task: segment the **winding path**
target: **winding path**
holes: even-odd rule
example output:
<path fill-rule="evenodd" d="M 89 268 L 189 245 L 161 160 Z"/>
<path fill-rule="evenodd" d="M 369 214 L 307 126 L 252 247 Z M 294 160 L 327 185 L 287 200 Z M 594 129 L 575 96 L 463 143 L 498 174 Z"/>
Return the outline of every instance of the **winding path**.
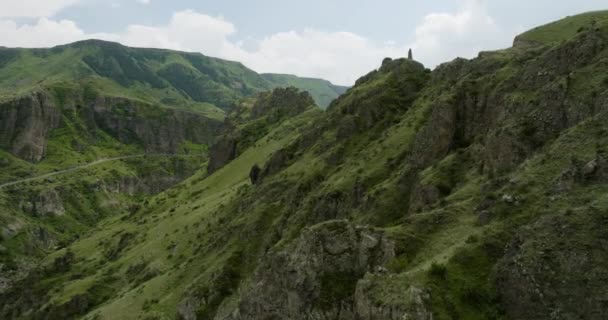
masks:
<path fill-rule="evenodd" d="M 200 157 L 200 155 L 173 154 L 172 154 L 140 154 L 136 155 L 125 156 L 109 158 L 104 158 L 85 164 L 76 166 L 68 169 L 57 171 L 42 175 L 38 176 L 10 182 L 5 183 L 0 185 L 0 189 L 24 183 L 46 179 L 55 176 L 63 174 L 72 172 L 104 163 L 108 162 L 121 160 L 134 158 L 149 157 Z"/>

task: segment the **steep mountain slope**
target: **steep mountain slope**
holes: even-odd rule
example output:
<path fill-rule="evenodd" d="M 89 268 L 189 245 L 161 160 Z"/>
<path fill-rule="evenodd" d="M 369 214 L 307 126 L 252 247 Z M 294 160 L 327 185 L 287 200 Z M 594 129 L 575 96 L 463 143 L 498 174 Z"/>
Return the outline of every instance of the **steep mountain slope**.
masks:
<path fill-rule="evenodd" d="M 101 312 L 115 318 L 135 318 L 139 312 L 132 308 L 130 299 L 136 299 L 139 308 L 146 304 L 155 305 L 156 294 L 162 293 L 157 289 L 169 286 L 176 290 L 173 296 L 162 294 L 172 300 L 170 304 L 174 310 L 189 284 L 204 273 L 204 277 L 217 277 L 217 273 L 225 272 L 223 265 L 226 259 L 234 261 L 236 252 L 232 250 L 222 253 L 218 252 L 201 259 L 190 259 L 194 252 L 202 253 L 221 243 L 222 239 L 218 237 L 227 231 L 218 225 L 208 232 L 193 234 L 194 230 L 214 220 L 213 224 L 221 224 L 227 221 L 215 221 L 216 211 L 248 188 L 249 174 L 252 163 L 264 163 L 269 155 L 299 136 L 297 128 L 310 125 L 320 112 L 318 108 L 310 105 L 303 109 L 294 110 L 289 106 L 285 106 L 294 117 L 269 125 L 267 134 L 256 142 L 256 146 L 245 152 L 240 157 L 208 177 L 204 171 L 198 173 L 179 186 L 152 198 L 136 210 L 111 219 L 98 227 L 101 233 L 91 232 L 66 252 L 59 251 L 56 260 L 54 254 L 46 259 L 54 266 L 42 268 L 46 271 L 33 274 L 15 287 L 20 293 L 10 292 L 5 295 L 3 317 L 68 318 L 80 315 L 107 301 L 106 310 Z M 160 281 L 149 291 L 130 291 L 134 287 L 139 287 L 153 278 Z M 54 278 L 53 292 L 49 292 L 47 284 L 37 280 L 39 275 L 49 279 Z M 100 267 L 92 269 L 88 267 L 92 261 L 84 257 L 95 253 Z M 80 274 L 69 284 L 63 280 L 67 271 Z M 130 292 L 128 300 L 113 299 L 120 292 Z M 262 107 L 260 118 L 271 116 L 274 112 Z M 129 273 L 129 280 L 120 276 L 123 271 Z M 304 95 L 301 99 L 312 102 L 310 96 Z M 93 282 L 97 283 L 96 289 L 88 290 Z M 98 297 L 97 288 L 106 293 Z M 189 205 L 178 210 L 180 203 Z M 62 266 L 56 269 L 54 260 Z M 19 306 L 20 311 L 11 308 Z"/>
<path fill-rule="evenodd" d="M 262 74 L 262 77 L 273 83 L 273 87 L 295 87 L 302 90 L 308 91 L 316 102 L 321 108 L 326 109 L 333 100 L 345 93 L 348 87 L 335 85 L 326 80 L 309 78 L 302 78 L 291 75 L 277 74 Z"/>
<path fill-rule="evenodd" d="M 138 202 L 173 185 L 189 176 L 206 162 L 206 145 L 212 142 L 222 123 L 197 113 L 164 108 L 126 99 L 100 96 L 87 101 L 76 88 L 59 97 L 58 91 L 50 89 L 30 94 L 15 101 L 0 103 L 1 142 L 0 157 L 0 233 L 0 283 L 26 270 L 42 256 L 72 242 L 106 217 L 133 210 Z M 26 180 L 72 168 L 79 169 L 43 179 Z M 122 158 L 90 166 L 86 165 L 108 158 Z M 4 186 L 8 182 L 22 181 L 26 182 Z"/>
<path fill-rule="evenodd" d="M 0 295 L 2 318 L 47 319 L 167 319 L 475 319 L 604 319 L 606 290 L 608 186 L 607 130 L 608 110 L 608 24 L 597 19 L 556 41 L 517 41 L 512 49 L 482 53 L 474 60 L 457 59 L 431 71 L 415 61 L 386 59 L 380 68 L 363 77 L 324 112 L 308 106 L 311 98 L 292 89 L 278 90 L 241 103 L 228 118 L 221 139 L 210 150 L 211 173 L 202 170 L 179 185 L 157 195 L 134 210 L 108 219 L 70 246 L 48 256 L 40 267 Z"/>
<path fill-rule="evenodd" d="M 0 229 L 3 241 L 1 262 L 13 266 L 27 267 L 31 262 L 29 258 L 37 257 L 58 245 L 70 243 L 78 234 L 91 228 L 102 218 L 130 209 L 133 203 L 161 191 L 191 175 L 198 167 L 206 165 L 206 149 L 220 134 L 225 112 L 236 105 L 242 98 L 253 96 L 258 92 L 280 86 L 237 63 L 196 54 L 165 50 L 131 48 L 105 41 L 89 40 L 49 49 L 0 48 L 0 181 L 0 185 L 77 167 L 84 169 L 47 179 L 40 179 L 0 188 L 0 196 L 5 200 L 0 207 Z M 127 157 L 97 166 L 86 166 L 99 160 Z"/>

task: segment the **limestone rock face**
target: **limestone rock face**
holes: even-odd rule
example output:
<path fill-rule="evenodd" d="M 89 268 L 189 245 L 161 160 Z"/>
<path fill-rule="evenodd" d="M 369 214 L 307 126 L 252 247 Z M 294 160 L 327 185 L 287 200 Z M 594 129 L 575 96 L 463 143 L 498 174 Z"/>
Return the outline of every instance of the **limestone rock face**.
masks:
<path fill-rule="evenodd" d="M 207 169 L 208 173 L 213 173 L 221 168 L 231 161 L 235 159 L 237 155 L 237 141 L 230 137 L 223 137 L 209 148 L 209 163 Z"/>
<path fill-rule="evenodd" d="M 372 275 L 368 274 L 364 279 L 358 282 L 355 297 L 355 313 L 356 319 L 365 320 L 400 320 L 404 319 L 419 320 L 433 320 L 433 315 L 429 308 L 430 295 L 425 290 L 412 286 L 394 294 L 391 298 L 395 300 L 398 296 L 399 302 L 389 305 L 379 305 L 375 302 L 374 295 L 374 291 L 376 284 L 378 278 L 386 278 L 382 281 L 399 281 L 392 279 L 390 275 Z"/>
<path fill-rule="evenodd" d="M 394 245 L 384 234 L 369 228 L 356 227 L 344 220 L 327 222 L 310 228 L 303 232 L 300 238 L 283 251 L 269 254 L 256 272 L 250 285 L 242 291 L 237 309 L 227 319 L 355 319 L 358 315 L 355 301 L 357 281 L 367 273 L 376 270 L 394 256 Z"/>
<path fill-rule="evenodd" d="M 61 108 L 55 105 L 54 99 L 46 91 L 42 91 L 0 104 L 0 146 L 18 157 L 31 162 L 37 162 L 43 159 L 46 154 L 49 136 L 52 130 L 61 127 L 64 112 L 76 113 L 86 125 L 90 140 L 94 143 L 96 130 L 101 130 L 125 144 L 140 144 L 148 153 L 175 153 L 182 142 L 186 140 L 201 144 L 210 144 L 219 133 L 221 121 L 208 118 L 199 114 L 176 110 L 163 109 L 122 98 L 100 97 L 86 104 L 77 97 L 70 97 Z"/>
<path fill-rule="evenodd" d="M 556 137 L 558 133 L 575 125 L 584 119 L 606 110 L 608 96 L 604 93 L 573 99 L 570 86 L 572 74 L 580 67 L 587 65 L 595 59 L 600 51 L 608 46 L 608 41 L 603 37 L 592 32 L 583 34 L 575 40 L 551 50 L 547 50 L 537 55 L 521 56 L 521 69 L 510 75 L 509 79 L 495 86 L 490 86 L 491 90 L 480 89 L 482 75 L 491 74 L 504 66 L 498 59 L 493 59 L 489 53 L 472 60 L 458 59 L 440 66 L 433 72 L 432 81 L 446 90 L 453 89 L 453 96 L 433 107 L 433 112 L 425 130 L 419 136 L 415 144 L 421 146 L 421 150 L 431 148 L 424 156 L 431 158 L 436 158 L 452 150 L 480 141 L 485 149 L 483 156 L 486 169 L 495 173 L 505 172 L 518 165 L 544 143 Z M 536 92 L 535 97 L 524 97 L 513 99 L 514 92 Z M 474 76 L 470 81 L 459 82 L 465 75 Z M 518 125 L 510 127 L 506 126 L 509 121 Z"/>
<path fill-rule="evenodd" d="M 271 122 L 275 122 L 285 117 L 292 117 L 301 113 L 311 106 L 316 104 L 308 92 L 298 90 L 297 88 L 291 87 L 289 88 L 278 88 L 269 93 L 263 93 L 259 95 L 257 100 L 252 109 L 251 114 L 253 118 L 268 117 Z"/>
<path fill-rule="evenodd" d="M 51 130 L 58 127 L 61 122 L 61 114 L 50 97 L 44 93 L 33 93 L 19 99 L 7 102 L 0 103 L 0 147 L 4 148 L 19 157 L 27 161 L 34 162 L 40 161 L 46 154 L 48 136 Z"/>
<path fill-rule="evenodd" d="M 21 203 L 21 209 L 25 212 L 30 214 L 34 216 L 60 216 L 65 214 L 65 209 L 63 205 L 63 202 L 57 190 L 52 189 L 50 190 L 46 190 L 26 200 Z"/>
<path fill-rule="evenodd" d="M 96 100 L 92 106 L 82 109 L 81 115 L 85 120 L 89 129 L 100 129 L 117 138 L 120 142 L 128 144 L 141 144 L 148 153 L 175 153 L 183 141 L 189 141 L 201 144 L 210 144 L 219 133 L 221 122 L 195 113 L 166 109 L 158 109 L 153 111 L 159 114 L 146 114 L 146 109 L 152 107 L 125 99 L 101 97 Z"/>

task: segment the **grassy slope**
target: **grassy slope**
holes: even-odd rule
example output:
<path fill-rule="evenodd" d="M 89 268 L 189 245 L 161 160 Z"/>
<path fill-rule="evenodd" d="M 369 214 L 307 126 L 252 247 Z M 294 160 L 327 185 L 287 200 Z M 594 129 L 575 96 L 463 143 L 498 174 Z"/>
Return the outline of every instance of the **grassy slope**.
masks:
<path fill-rule="evenodd" d="M 134 49 L 121 46 L 117 44 L 98 41 L 87 41 L 49 49 L 1 49 L 2 53 L 12 52 L 13 56 L 0 66 L 0 83 L 2 87 L 0 98 L 7 99 L 41 88 L 64 86 L 73 86 L 77 83 L 105 95 L 121 97 L 158 104 L 169 107 L 205 112 L 221 117 L 221 112 L 216 106 L 225 107 L 249 92 L 243 86 L 250 86 L 253 92 L 264 89 L 267 84 L 252 71 L 237 63 L 219 60 L 198 55 L 155 49 Z M 239 90 L 231 88 L 241 86 Z"/>
<path fill-rule="evenodd" d="M 608 23 L 608 11 L 595 11 L 567 17 L 567 18 L 537 27 L 518 36 L 518 38 L 527 42 L 549 44 L 555 44 L 573 38 L 585 28 L 591 27 L 594 21 L 598 26 L 604 24 Z"/>
<path fill-rule="evenodd" d="M 202 171 L 171 190 L 152 198 L 142 210 L 134 215 L 113 218 L 103 223 L 71 247 L 78 260 L 70 274 L 81 273 L 82 279 L 57 283 L 53 296 L 53 302 L 59 304 L 67 301 L 76 294 L 86 292 L 94 283 L 107 282 L 108 275 L 113 275 L 110 285 L 113 293 L 112 298 L 91 314 L 99 314 L 104 318 L 136 319 L 140 314 L 175 315 L 175 308 L 187 286 L 194 282 L 205 282 L 220 270 L 225 260 L 243 244 L 234 243 L 234 233 L 227 244 L 217 244 L 221 237 L 225 237 L 227 231 L 220 227 L 226 222 L 221 210 L 249 185 L 249 169 L 256 163 L 264 163 L 270 155 L 298 137 L 298 131 L 293 129 L 309 124 L 317 117 L 318 111 L 312 110 L 282 124 L 237 159 L 208 178 Z M 136 234 L 136 240 L 114 261 L 108 261 L 103 253 L 119 235 L 129 232 Z M 155 274 L 152 280 L 134 285 L 134 275 L 128 273 L 129 267 L 142 263 Z M 47 258 L 48 264 L 66 251 L 60 251 Z M 226 249 L 215 253 L 211 248 L 218 245 L 226 245 Z M 102 268 L 90 269 L 91 264 L 99 264 Z M 67 275 L 60 275 L 60 279 L 66 279 Z M 254 214 L 247 219 L 257 219 Z"/>
<path fill-rule="evenodd" d="M 156 49 L 144 49 L 124 47 L 119 44 L 95 40 L 90 40 L 48 49 L 24 49 L 0 48 L 0 100 L 6 100 L 42 88 L 80 83 L 106 95 L 122 97 L 160 104 L 167 107 L 203 112 L 217 118 L 222 116 L 222 111 L 217 108 L 228 109 L 243 97 L 251 96 L 258 92 L 278 87 L 293 86 L 311 92 L 317 101 L 325 106 L 344 91 L 343 87 L 335 86 L 323 80 L 301 78 L 284 75 L 260 75 L 239 63 L 208 57 L 198 54 Z"/>
<path fill-rule="evenodd" d="M 167 108 L 197 113 L 218 120 L 224 119 L 224 111 L 217 106 L 226 108 L 242 98 L 266 89 L 284 85 L 271 83 L 239 63 L 206 57 L 202 55 L 155 49 L 135 49 L 100 41 L 86 41 L 49 49 L 20 49 L 0 48 L 0 100 L 10 100 L 33 91 L 45 90 L 56 98 L 59 109 L 74 99 L 83 99 L 84 103 L 89 103 L 99 96 L 116 97 L 144 103 L 148 106 L 151 117 Z M 9 266 L 2 271 L 11 273 L 27 266 L 46 253 L 70 243 L 89 230 L 100 220 L 130 211 L 148 196 L 143 194 L 121 195 L 107 189 L 104 185 L 113 186 L 126 178 L 141 179 L 179 175 L 178 169 L 188 171 L 204 166 L 206 146 L 183 141 L 183 153 L 200 153 L 204 159 L 137 159 L 108 163 L 54 178 L 0 190 L 0 263 Z M 48 143 L 48 153 L 40 163 L 32 164 L 21 160 L 0 149 L 0 183 L 31 177 L 92 162 L 98 159 L 144 153 L 141 146 L 121 143 L 102 130 L 90 131 L 76 111 L 64 110 L 61 127 L 52 131 Z M 65 215 L 57 217 L 37 217 L 24 211 L 23 202 L 50 191 L 59 193 L 66 211 Z M 44 230 L 50 240 L 46 243 L 40 239 L 45 238 Z"/>
<path fill-rule="evenodd" d="M 423 185 L 449 186 L 449 192 L 441 200 L 418 212 L 404 212 L 400 177 L 411 168 L 402 156 L 412 150 L 415 137 L 428 122 L 431 110 L 451 101 L 454 93 L 439 86 L 426 86 L 413 103 L 402 104 L 401 84 L 390 71 L 377 73 L 351 90 L 329 113 L 346 118 L 338 108 L 356 106 L 384 108 L 380 122 L 341 140 L 334 140 L 340 128 L 322 126 L 331 117 L 310 112 L 284 123 L 227 166 L 206 179 L 202 171 L 179 186 L 156 197 L 137 213 L 110 219 L 70 247 L 77 259 L 70 272 L 56 274 L 38 285 L 44 290 L 49 283 L 54 284 L 53 301 L 57 306 L 84 292 L 100 298 L 100 305 L 88 317 L 133 319 L 142 316 L 173 317 L 185 291 L 201 300 L 205 292 L 221 291 L 220 301 L 211 305 L 216 309 L 223 298 L 230 297 L 241 280 L 248 278 L 264 250 L 273 246 L 279 248 L 297 236 L 303 226 L 316 223 L 316 213 L 324 209 L 321 205 L 328 195 L 337 196 L 345 207 L 346 216 L 357 223 L 374 225 L 390 234 L 397 242 L 397 258 L 388 266 L 392 277 L 377 276 L 373 297 L 378 305 L 401 305 L 403 292 L 412 284 L 430 288 L 433 299 L 433 310 L 437 319 L 474 319 L 503 318 L 491 279 L 493 267 L 516 228 L 544 215 L 593 205 L 601 210 L 608 209 L 605 185 L 589 184 L 576 185 L 573 190 L 554 199 L 546 191 L 571 164 L 574 156 L 583 164 L 597 156 L 599 146 L 606 146 L 605 113 L 584 121 L 548 141 L 525 162 L 499 178 L 479 169 L 478 159 L 483 146 L 475 143 L 440 158 L 419 173 Z M 249 185 L 247 176 L 252 165 L 264 163 L 272 153 L 292 144 L 301 134 L 296 128 L 319 134 L 312 146 L 300 150 L 286 168 L 254 188 Z M 519 63 L 528 54 L 516 48 L 481 57 L 478 62 L 500 66 L 492 75 L 480 75 L 473 90 L 498 89 L 521 71 Z M 375 206 L 348 205 L 350 192 L 360 185 L 375 199 Z M 498 200 L 494 209 L 496 217 L 487 224 L 478 223 L 477 206 L 486 199 Z M 572 88 L 606 90 L 592 77 L 575 77 Z M 136 234 L 116 260 L 108 261 L 107 252 L 118 246 L 123 234 Z M 514 195 L 521 200 L 517 207 L 500 200 L 503 195 Z M 514 100 L 531 98 L 529 92 L 516 92 L 511 95 Z M 142 280 L 133 272 L 139 265 L 150 277 Z M 508 130 L 519 123 L 504 121 L 496 131 Z M 60 251 L 46 258 L 49 265 L 66 251 Z M 463 76 L 456 85 L 462 90 L 470 79 Z M 340 153 L 343 159 L 332 165 L 328 159 Z M 601 60 L 584 68 L 601 69 Z M 573 93 L 575 97 L 588 95 L 584 90 Z M 107 295 L 99 292 L 99 284 L 104 284 Z M 222 309 L 234 301 L 229 298 L 223 302 Z M 216 311 L 203 310 L 208 317 Z M 394 74 L 404 75 L 399 68 Z"/>
<path fill-rule="evenodd" d="M 63 246 L 75 240 L 78 235 L 94 226 L 101 219 L 122 212 L 141 199 L 146 194 L 122 195 L 106 190 L 106 186 L 115 186 L 125 179 L 144 179 L 176 176 L 205 165 L 206 157 L 206 146 L 183 141 L 181 148 L 175 152 L 182 154 L 200 154 L 201 158 L 163 159 L 147 159 L 143 158 L 112 162 L 44 180 L 22 184 L 0 190 L 0 230 L 3 234 L 0 241 L 4 248 L 0 257 L 0 263 L 6 263 L 12 266 L 23 259 L 35 260 L 50 251 L 39 240 L 38 228 L 47 232 L 54 246 Z M 45 174 L 93 162 L 100 159 L 145 153 L 143 146 L 136 144 L 125 144 L 101 129 L 91 130 L 78 110 L 65 106 L 79 103 L 80 96 L 84 91 L 84 101 L 90 100 L 99 95 L 122 97 L 150 102 L 143 117 L 161 114 L 166 107 L 149 97 L 145 100 L 145 92 L 141 92 L 142 100 L 135 97 L 137 89 L 122 87 L 106 78 L 97 77 L 76 81 L 72 73 L 79 68 L 65 68 L 66 61 L 77 61 L 77 52 L 72 48 L 67 48 L 59 54 L 42 57 L 35 56 L 29 51 L 20 52 L 29 62 L 18 60 L 0 70 L 4 82 L 11 83 L 22 77 L 21 88 L 15 95 L 38 89 L 28 86 L 27 81 L 35 82 L 47 73 L 53 76 L 38 86 L 44 87 L 55 100 L 55 104 L 62 114 L 61 126 L 51 131 L 48 140 L 46 156 L 39 163 L 28 163 L 0 149 L 0 183 L 4 183 Z M 59 193 L 66 211 L 65 215 L 58 217 L 40 217 L 24 211 L 22 204 L 48 191 Z M 180 108 L 219 120 L 223 119 L 224 112 L 212 105 L 202 108 L 199 104 L 181 105 Z M 23 71 L 19 77 L 19 70 Z"/>
<path fill-rule="evenodd" d="M 427 120 L 430 103 L 441 106 L 442 94 L 446 94 L 446 101 L 452 99 L 451 92 L 430 86 L 426 88 L 419 99 L 400 116 L 391 121 L 393 125 L 377 134 L 375 127 L 361 134 L 355 134 L 346 142 L 334 144 L 331 140 L 337 129 L 322 131 L 323 138 L 317 146 L 311 148 L 267 184 L 275 183 L 282 187 L 281 193 L 270 193 L 267 200 L 280 198 L 279 194 L 293 194 L 282 186 L 288 185 L 303 193 L 308 182 L 313 180 L 313 191 L 307 194 L 295 213 L 287 209 L 281 213 L 290 216 L 282 232 L 284 241 L 288 241 L 324 207 L 318 205 L 326 195 L 336 196 L 347 210 L 353 210 L 346 216 L 362 224 L 370 223 L 383 227 L 398 240 L 398 256 L 390 266 L 391 270 L 398 274 L 398 278 L 380 279 L 375 298 L 379 305 L 401 305 L 404 291 L 412 284 L 430 287 L 433 292 L 435 312 L 438 319 L 458 317 L 465 319 L 484 319 L 502 316 L 491 280 L 492 268 L 502 247 L 517 228 L 541 215 L 558 212 L 567 208 L 578 208 L 594 198 L 604 209 L 603 194 L 605 186 L 577 186 L 575 191 L 555 201 L 545 191 L 562 173 L 570 168 L 569 157 L 578 157 L 583 164 L 595 157 L 598 146 L 606 144 L 601 123 L 605 115 L 582 123 L 566 132 L 557 140 L 551 141 L 531 159 L 501 179 L 517 181 L 494 191 L 494 197 L 513 194 L 524 199 L 529 199 L 514 211 L 508 204 L 498 204 L 499 218 L 486 225 L 479 225 L 477 207 L 488 195 L 481 186 L 494 183 L 497 178 L 479 172 L 478 163 L 480 146 L 475 144 L 448 156 L 420 173 L 423 184 L 450 185 L 450 194 L 429 209 L 414 213 L 405 213 L 398 179 L 408 168 L 408 163 L 403 163 L 394 168 L 395 160 L 410 149 L 413 136 L 422 128 Z M 485 62 L 500 64 L 501 68 L 486 78 L 482 74 L 478 83 L 501 88 L 501 82 L 515 75 L 520 57 L 527 54 L 514 49 L 492 54 Z M 594 69 L 593 77 L 585 76 L 576 77 L 572 87 L 585 89 L 571 94 L 582 100 L 594 89 L 596 95 L 606 89 L 598 84 L 595 75 L 601 76 L 603 51 L 593 63 L 580 71 Z M 376 87 L 386 90 L 390 77 L 380 74 L 354 88 L 336 105 L 363 104 L 366 92 L 375 92 Z M 361 183 L 380 206 L 349 207 L 349 194 Z M 330 166 L 326 159 L 333 154 L 343 154 L 344 161 Z M 387 102 L 379 99 L 375 107 L 386 106 Z M 512 123 L 505 122 L 505 130 L 514 124 L 515 118 Z M 292 199 L 286 196 L 289 206 L 293 206 Z M 306 208 L 307 202 L 315 204 L 313 208 Z"/>
<path fill-rule="evenodd" d="M 132 216 L 116 217 L 99 226 L 87 236 L 70 247 L 77 257 L 77 262 L 70 272 L 45 281 L 56 285 L 51 304 L 57 306 L 67 302 L 76 295 L 87 292 L 97 297 L 96 284 L 105 283 L 110 285 L 111 296 L 90 316 L 98 314 L 103 318 L 120 318 L 129 319 L 144 315 L 165 317 L 175 314 L 177 305 L 183 298 L 185 292 L 205 292 L 206 288 L 223 291 L 226 284 L 216 284 L 217 275 L 225 273 L 226 268 L 234 268 L 232 257 L 243 255 L 235 272 L 239 278 L 250 275 L 260 253 L 271 239 L 276 224 L 283 219 L 284 209 L 278 205 L 288 193 L 276 197 L 276 204 L 271 201 L 284 185 L 300 186 L 324 170 L 328 180 L 308 197 L 312 198 L 341 189 L 348 189 L 365 163 L 353 156 L 349 162 L 334 170 L 325 166 L 323 157 L 312 150 L 279 176 L 272 179 L 263 197 L 256 201 L 257 194 L 251 188 L 248 181 L 249 169 L 255 164 L 264 164 L 272 153 L 293 143 L 299 136 L 299 128 L 314 128 L 323 115 L 316 111 L 311 111 L 283 123 L 238 158 L 208 178 L 201 172 L 179 186 L 152 199 L 143 210 Z M 413 137 L 418 123 L 424 118 L 426 103 L 421 103 L 410 110 L 399 125 L 392 128 L 390 136 L 375 148 L 366 148 L 366 140 L 352 147 L 354 152 L 369 164 L 378 163 L 377 167 L 368 166 L 370 177 L 384 176 L 389 172 L 382 165 L 412 141 L 402 137 Z M 136 238 L 116 261 L 109 261 L 103 253 L 116 244 L 121 234 L 136 233 Z M 142 283 L 137 282 L 127 270 L 141 263 L 154 275 Z M 383 86 L 388 77 L 382 77 L 354 90 L 364 95 Z M 302 228 L 301 221 L 296 221 L 284 230 L 286 242 Z M 242 212 L 235 211 L 240 201 L 254 201 L 245 206 L 253 209 Z M 60 251 L 46 258 L 49 265 L 66 251 Z M 67 279 L 78 273 L 82 278 L 59 285 L 62 279 Z M 357 219 L 363 221 L 370 219 L 361 214 Z M 99 265 L 103 267 L 92 269 L 91 265 Z"/>
<path fill-rule="evenodd" d="M 20 160 L 4 150 L 0 150 L 0 183 L 31 177 L 92 162 L 98 159 L 144 153 L 143 148 L 136 144 L 124 144 L 102 130 L 90 131 L 78 112 L 63 108 L 67 104 L 91 104 L 98 96 L 123 98 L 147 105 L 147 115 L 154 116 L 168 108 L 201 114 L 212 119 L 223 120 L 225 112 L 217 106 L 226 108 L 242 98 L 276 86 L 241 64 L 196 54 L 166 50 L 129 48 L 113 43 L 92 40 L 48 49 L 22 49 L 0 48 L 0 101 L 10 100 L 33 91 L 46 91 L 55 97 L 57 106 L 63 110 L 62 126 L 51 132 L 48 143 L 48 153 L 41 162 L 33 164 Z M 53 224 L 24 214 L 19 206 L 7 200 L 1 208 L 2 230 L 13 229 L 20 234 L 28 234 L 37 226 L 46 227 L 62 244 L 93 225 L 96 201 L 85 201 L 88 208 L 67 208 L 67 216 L 57 220 L 73 219 L 61 230 L 54 228 Z M 111 164 L 117 169 L 108 174 L 105 168 L 94 168 L 80 172 L 86 181 L 105 180 L 114 181 L 124 177 L 142 176 L 136 166 L 119 162 Z M 26 251 L 27 242 L 31 240 L 28 236 L 18 237 L 6 236 L 7 257 L 2 261 L 10 261 L 23 254 L 35 256 L 46 250 Z M 63 190 L 73 188 L 66 202 L 75 202 L 87 197 L 89 192 L 84 184 L 77 183 L 79 175 L 58 178 L 66 181 Z M 24 187 L 20 194 L 34 193 L 57 188 L 51 184 L 37 183 Z M 183 141 L 183 153 L 206 153 L 206 146 Z M 204 161 L 187 161 L 190 169 Z M 126 208 L 131 199 L 124 199 Z M 0 190 L 4 197 L 8 191 Z M 97 219 L 107 214 L 99 213 Z M 163 166 L 159 164 L 159 171 L 163 171 Z"/>

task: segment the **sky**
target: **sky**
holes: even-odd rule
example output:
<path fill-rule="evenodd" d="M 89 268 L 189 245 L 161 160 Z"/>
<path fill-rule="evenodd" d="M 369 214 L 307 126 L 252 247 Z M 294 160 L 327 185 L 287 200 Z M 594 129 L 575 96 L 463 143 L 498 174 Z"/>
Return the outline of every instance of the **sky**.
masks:
<path fill-rule="evenodd" d="M 436 0 L 429 1 L 397 0 L 214 0 L 0 0 L 0 47 L 48 47 L 93 38 L 119 42 L 133 47 L 152 47 L 197 52 L 207 55 L 241 62 L 257 72 L 289 73 L 300 76 L 323 78 L 342 85 L 352 85 L 357 78 L 378 67 L 384 57 L 396 58 L 406 56 L 409 48 L 413 49 L 415 59 L 432 68 L 457 57 L 472 58 L 480 51 L 508 48 L 516 35 L 535 26 L 585 11 L 608 9 L 608 2 L 604 0 Z"/>

